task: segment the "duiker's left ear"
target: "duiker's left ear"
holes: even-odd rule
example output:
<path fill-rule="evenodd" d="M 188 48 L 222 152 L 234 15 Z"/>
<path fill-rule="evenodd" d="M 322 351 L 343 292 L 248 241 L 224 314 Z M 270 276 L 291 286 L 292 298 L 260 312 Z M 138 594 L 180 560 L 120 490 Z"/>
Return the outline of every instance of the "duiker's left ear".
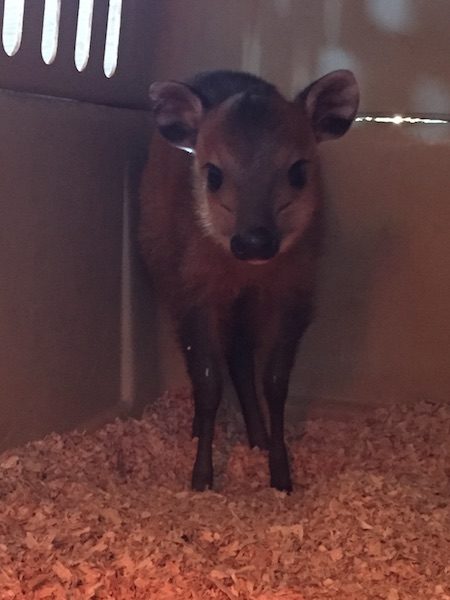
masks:
<path fill-rule="evenodd" d="M 162 136 L 175 146 L 190 152 L 194 151 L 199 124 L 203 115 L 203 106 L 200 98 L 186 85 L 176 82 L 155 82 L 150 87 L 149 93 L 157 125 Z"/>
<path fill-rule="evenodd" d="M 311 84 L 297 96 L 296 100 L 302 102 L 312 123 L 317 141 L 337 138 L 346 133 L 355 118 L 359 102 L 359 91 L 357 82 L 352 72 L 347 70 L 337 70 L 326 75 Z"/>

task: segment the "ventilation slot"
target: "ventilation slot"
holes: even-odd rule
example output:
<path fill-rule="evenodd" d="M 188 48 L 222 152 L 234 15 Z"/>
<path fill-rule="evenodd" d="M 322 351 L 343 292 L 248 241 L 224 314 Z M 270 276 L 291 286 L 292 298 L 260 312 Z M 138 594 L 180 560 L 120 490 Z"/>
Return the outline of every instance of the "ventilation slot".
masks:
<path fill-rule="evenodd" d="M 114 75 L 117 65 L 119 45 L 121 21 L 122 4 L 122 0 L 110 0 L 109 5 L 108 19 L 106 36 L 104 60 L 104 74 L 109 78 Z"/>
<path fill-rule="evenodd" d="M 58 45 L 59 23 L 61 3 L 61 0 L 45 0 L 45 4 L 42 35 L 41 52 L 43 60 L 47 64 L 51 64 L 55 59 L 57 51 Z"/>
<path fill-rule="evenodd" d="M 80 0 L 79 3 L 76 38 L 75 51 L 75 65 L 78 71 L 82 71 L 86 68 L 89 58 L 92 27 L 93 8 L 94 0 Z"/>
<path fill-rule="evenodd" d="M 32 8 L 32 0 L 4 0 L 2 36 L 3 49 L 8 56 L 12 57 L 19 51 L 22 40 L 24 13 L 28 8 Z M 82 73 L 86 68 L 90 57 L 94 10 L 94 0 L 79 0 L 77 17 L 74 62 L 77 70 Z M 61 6 L 61 0 L 45 0 L 42 28 L 41 45 L 41 56 L 45 64 L 49 65 L 55 61 L 59 45 L 64 45 L 64 36 L 59 40 L 59 33 Z M 106 78 L 111 78 L 116 71 L 117 66 L 122 14 L 122 0 L 109 0 L 106 28 L 106 36 L 103 57 L 103 71 Z"/>
<path fill-rule="evenodd" d="M 4 0 L 4 9 L 2 35 L 2 42 L 4 50 L 8 56 L 12 56 L 16 54 L 20 47 L 22 37 L 24 6 L 24 0 Z"/>

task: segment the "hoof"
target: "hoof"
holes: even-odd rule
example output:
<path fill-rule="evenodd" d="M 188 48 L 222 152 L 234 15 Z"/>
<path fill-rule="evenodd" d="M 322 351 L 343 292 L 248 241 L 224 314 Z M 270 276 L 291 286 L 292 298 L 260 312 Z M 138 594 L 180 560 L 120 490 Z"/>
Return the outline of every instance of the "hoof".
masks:
<path fill-rule="evenodd" d="M 262 425 L 251 428 L 248 431 L 248 437 L 250 449 L 256 447 L 262 450 L 269 450 L 270 440 L 263 422 Z"/>
<path fill-rule="evenodd" d="M 269 448 L 269 440 L 268 435 L 264 433 L 260 435 L 255 435 L 249 436 L 249 444 L 250 448 L 258 448 L 262 450 L 268 450 Z"/>
<path fill-rule="evenodd" d="M 199 468 L 195 465 L 193 470 L 191 486 L 193 491 L 201 492 L 213 488 L 213 477 L 212 468 L 207 470 Z"/>
<path fill-rule="evenodd" d="M 276 489 L 281 492 L 292 493 L 293 489 L 292 483 L 289 474 L 286 478 L 286 476 L 271 475 L 271 487 Z"/>
<path fill-rule="evenodd" d="M 288 492 L 288 493 L 292 492 L 292 484 L 290 474 L 290 470 L 286 447 L 277 448 L 271 448 L 269 455 L 270 478 L 271 486 L 272 487 L 280 491 Z"/>

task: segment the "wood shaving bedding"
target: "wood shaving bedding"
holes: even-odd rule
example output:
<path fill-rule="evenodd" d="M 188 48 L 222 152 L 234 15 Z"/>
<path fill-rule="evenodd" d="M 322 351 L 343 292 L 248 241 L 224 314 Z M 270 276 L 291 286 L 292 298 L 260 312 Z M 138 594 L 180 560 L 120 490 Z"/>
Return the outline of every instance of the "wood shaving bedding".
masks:
<path fill-rule="evenodd" d="M 288 434 L 295 490 L 290 496 L 268 488 L 267 460 L 263 453 L 246 447 L 241 418 L 228 409 L 220 415 L 215 444 L 215 491 L 195 494 L 188 489 L 196 442 L 189 438 L 192 401 L 187 393 L 171 393 L 150 407 L 142 420 L 118 420 L 93 433 L 52 434 L 46 438 L 0 455 L 0 599 L 76 599 L 197 600 L 207 599 L 310 600 L 450 600 L 450 406 L 423 403 L 375 410 L 364 419 L 339 422 L 323 418 L 290 427 Z"/>

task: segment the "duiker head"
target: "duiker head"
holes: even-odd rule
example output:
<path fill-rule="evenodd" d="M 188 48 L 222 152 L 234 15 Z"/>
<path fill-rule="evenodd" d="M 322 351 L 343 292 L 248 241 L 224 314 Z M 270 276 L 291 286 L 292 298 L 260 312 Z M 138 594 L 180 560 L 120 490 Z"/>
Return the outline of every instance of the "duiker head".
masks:
<path fill-rule="evenodd" d="M 319 142 L 340 137 L 348 130 L 356 114 L 359 98 L 358 87 L 352 72 L 340 70 L 328 74 L 310 85 L 289 102 L 270 85 L 250 87 L 245 91 L 232 95 L 220 102 L 209 107 L 194 88 L 179 82 L 157 82 L 150 87 L 150 94 L 159 131 L 170 143 L 195 155 L 193 164 L 196 210 L 207 233 L 238 259 L 256 263 L 264 262 L 285 251 L 301 237 L 310 223 L 318 202 L 316 178 L 317 146 Z"/>

